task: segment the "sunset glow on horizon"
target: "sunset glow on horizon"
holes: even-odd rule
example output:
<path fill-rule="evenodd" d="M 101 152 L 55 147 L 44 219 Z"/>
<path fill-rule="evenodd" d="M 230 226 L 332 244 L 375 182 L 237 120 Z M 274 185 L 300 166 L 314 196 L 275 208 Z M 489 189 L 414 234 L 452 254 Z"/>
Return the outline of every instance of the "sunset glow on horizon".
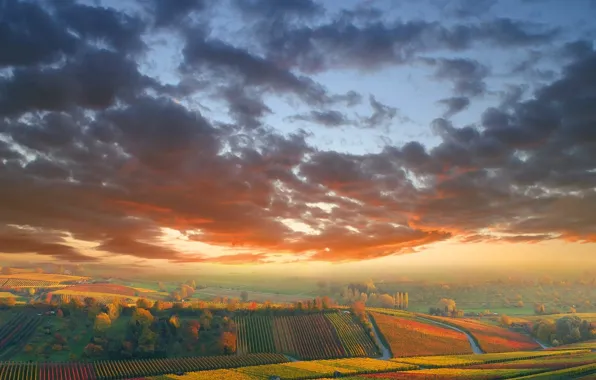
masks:
<path fill-rule="evenodd" d="M 417 2 L 296 0 L 152 1 L 9 1 L 0 5 L 7 28 L 0 28 L 0 246 L 0 265 L 53 264 L 82 264 L 90 268 L 118 267 L 189 271 L 207 268 L 272 271 L 287 268 L 301 274 L 332 270 L 390 271 L 396 268 L 498 267 L 512 264 L 551 268 L 595 263 L 596 223 L 596 65 L 594 7 L 589 0 L 578 0 L 562 8 L 559 1 L 501 1 L 423 1 Z"/>

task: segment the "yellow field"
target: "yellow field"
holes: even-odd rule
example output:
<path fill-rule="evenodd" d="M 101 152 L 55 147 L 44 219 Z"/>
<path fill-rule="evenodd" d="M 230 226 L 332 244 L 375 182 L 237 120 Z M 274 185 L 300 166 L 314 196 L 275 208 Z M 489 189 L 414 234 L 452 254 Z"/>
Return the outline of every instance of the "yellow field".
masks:
<path fill-rule="evenodd" d="M 0 275 L 0 280 L 17 279 L 23 280 L 42 281 L 47 281 L 59 283 L 69 281 L 77 281 L 81 280 L 88 279 L 88 277 L 75 276 L 54 274 L 38 273 L 17 273 L 19 274 L 5 275 Z"/>
<path fill-rule="evenodd" d="M 111 293 L 92 292 L 84 291 L 76 291 L 70 290 L 68 288 L 52 292 L 53 295 L 65 295 L 86 297 L 90 297 L 100 299 L 106 299 L 110 300 L 116 298 L 126 299 L 130 299 L 135 301 L 142 297 L 129 296 L 127 295 L 122 295 Z"/>

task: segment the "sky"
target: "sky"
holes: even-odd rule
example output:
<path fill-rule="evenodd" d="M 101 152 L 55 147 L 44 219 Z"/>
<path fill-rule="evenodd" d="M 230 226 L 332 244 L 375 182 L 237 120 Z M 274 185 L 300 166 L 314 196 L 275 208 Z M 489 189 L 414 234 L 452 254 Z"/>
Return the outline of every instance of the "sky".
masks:
<path fill-rule="evenodd" d="M 44 1 L 0 0 L 0 177 L 0 265 L 68 263 L 92 267 L 185 270 L 232 268 L 309 271 L 333 267 L 347 270 L 502 265 L 540 262 L 571 266 L 594 259 L 596 225 L 596 53 L 594 49 L 596 2 L 591 0 L 422 0 L 417 2 L 390 0 L 125 0 L 50 0 Z"/>

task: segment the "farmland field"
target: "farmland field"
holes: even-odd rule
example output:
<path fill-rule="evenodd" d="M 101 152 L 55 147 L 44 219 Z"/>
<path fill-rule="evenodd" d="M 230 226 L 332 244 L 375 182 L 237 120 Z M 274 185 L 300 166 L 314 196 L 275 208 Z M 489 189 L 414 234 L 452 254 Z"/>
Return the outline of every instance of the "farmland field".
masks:
<path fill-rule="evenodd" d="M 36 273 L 17 273 L 19 274 L 3 275 L 5 274 L 0 275 L 0 280 L 17 279 L 24 280 L 41 281 L 45 281 L 58 283 L 83 280 L 88 279 L 88 277 L 65 275 L 56 274 Z"/>
<path fill-rule="evenodd" d="M 10 358 L 23 347 L 34 332 L 37 327 L 41 322 L 41 318 L 31 313 L 15 313 L 0 326 L 0 360 L 6 360 Z"/>
<path fill-rule="evenodd" d="M 428 369 L 404 371 L 389 373 L 373 374 L 361 376 L 362 379 L 376 379 L 380 380 L 385 379 L 389 380 L 398 379 L 447 379 L 451 380 L 458 379 L 464 380 L 469 379 L 485 380 L 513 378 L 542 371 L 535 369 L 502 369 L 490 370 L 468 369 L 444 368 L 440 369 Z"/>
<path fill-rule="evenodd" d="M 540 345 L 528 336 L 497 326 L 484 323 L 471 319 L 448 318 L 440 317 L 432 317 L 432 319 L 455 326 L 471 334 L 477 341 L 479 346 L 484 352 L 491 353 L 540 349 Z"/>
<path fill-rule="evenodd" d="M 436 368 L 449 367 L 456 367 L 476 365 L 491 363 L 510 362 L 520 360 L 541 358 L 542 357 L 554 357 L 569 358 L 573 356 L 587 353 L 589 351 L 573 350 L 566 351 L 536 351 L 514 352 L 499 353 L 476 355 L 477 354 L 467 355 L 425 356 L 406 358 L 401 358 L 393 359 L 393 361 L 401 362 L 428 367 Z"/>
<path fill-rule="evenodd" d="M 372 340 L 366 333 L 361 325 L 354 321 L 351 316 L 338 313 L 318 314 L 296 316 L 258 316 L 240 317 L 236 319 L 238 328 L 238 353 L 281 352 L 304 359 L 314 359 L 353 356 L 373 356 L 377 354 L 377 349 Z"/>
<path fill-rule="evenodd" d="M 189 373 L 181 376 L 171 375 L 152 379 L 159 380 L 167 379 L 186 380 L 210 380 L 227 379 L 231 380 L 240 379 L 267 379 L 271 376 L 277 375 L 284 379 L 296 379 L 332 377 L 336 371 L 344 375 L 372 373 L 387 371 L 407 370 L 416 368 L 415 366 L 404 364 L 366 358 L 354 358 L 350 359 L 322 360 L 315 361 L 286 363 L 280 364 L 255 366 L 239 368 L 234 370 L 223 370 L 205 371 Z"/>
<path fill-rule="evenodd" d="M 236 319 L 238 328 L 238 353 L 281 352 L 303 359 L 311 359 L 334 358 L 350 356 L 370 356 L 379 355 L 374 343 L 360 324 L 353 320 L 351 316 L 341 313 L 330 313 L 293 316 L 260 316 L 240 317 Z"/>
<path fill-rule="evenodd" d="M 413 319 L 395 317 L 378 313 L 371 313 L 373 319 L 381 333 L 390 347 L 393 357 L 399 357 L 440 354 L 444 355 L 449 354 L 459 354 L 472 353 L 470 344 L 465 334 L 446 328 L 428 323 L 424 323 Z"/>
<path fill-rule="evenodd" d="M 100 361 L 89 363 L 34 363 L 0 362 L 0 379 L 5 380 L 35 379 L 46 380 L 64 379 L 69 380 L 93 380 L 124 379 L 134 377 L 154 376 L 171 373 L 179 370 L 188 371 L 210 370 L 224 368 L 232 368 L 288 362 L 284 355 L 274 354 L 262 354 L 260 355 L 234 356 L 220 356 L 197 358 L 156 359 L 142 360 Z"/>
<path fill-rule="evenodd" d="M 522 360 L 511 362 L 494 363 L 474 365 L 468 368 L 489 369 L 500 369 L 509 368 L 513 369 L 520 368 L 539 368 L 560 369 L 583 365 L 592 363 L 596 363 L 596 353 L 581 353 L 576 355 L 572 355 L 551 357 L 546 357 Z"/>

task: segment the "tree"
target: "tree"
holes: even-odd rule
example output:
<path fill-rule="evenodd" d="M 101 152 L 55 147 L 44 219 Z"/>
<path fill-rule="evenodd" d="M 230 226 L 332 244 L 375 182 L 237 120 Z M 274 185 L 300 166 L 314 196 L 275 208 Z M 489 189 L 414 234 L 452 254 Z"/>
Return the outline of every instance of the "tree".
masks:
<path fill-rule="evenodd" d="M 409 297 L 407 292 L 404 293 L 403 304 L 403 309 L 407 310 L 408 309 L 409 301 Z"/>
<path fill-rule="evenodd" d="M 153 305 L 152 301 L 143 298 L 139 298 L 136 303 L 137 308 L 150 309 Z"/>
<path fill-rule="evenodd" d="M 0 299 L 0 307 L 6 308 L 8 307 L 12 307 L 16 305 L 16 301 L 15 297 L 11 297 L 13 296 L 9 297 L 8 297 Z"/>
<path fill-rule="evenodd" d="M 187 282 L 186 280 L 186 285 L 187 285 L 193 289 L 193 291 L 197 288 L 195 280 L 188 280 Z"/>
<path fill-rule="evenodd" d="M 393 297 L 391 295 L 387 294 L 383 294 L 379 297 L 379 301 L 382 307 L 387 308 L 392 308 L 395 306 L 395 302 Z"/>
<path fill-rule="evenodd" d="M 100 332 L 105 332 L 111 325 L 111 320 L 107 313 L 99 313 L 96 317 L 94 327 L 95 331 Z"/>
<path fill-rule="evenodd" d="M 247 291 L 243 291 L 240 293 L 240 297 L 243 302 L 247 302 L 249 298 L 249 295 Z"/>
<path fill-rule="evenodd" d="M 443 309 L 444 309 L 447 314 L 453 313 L 456 309 L 456 304 L 455 300 L 451 299 L 444 298 L 439 301 L 439 307 Z"/>
<path fill-rule="evenodd" d="M 27 290 L 30 297 L 31 295 L 31 297 L 35 295 L 35 289 L 33 288 L 28 288 L 28 290 Z"/>
<path fill-rule="evenodd" d="M 62 309 L 58 309 L 56 313 L 56 316 L 60 318 L 63 318 L 64 317 L 64 313 Z"/>
<path fill-rule="evenodd" d="M 222 350 L 224 354 L 232 354 L 236 352 L 236 335 L 231 332 L 222 332 L 221 340 L 221 344 Z"/>
<path fill-rule="evenodd" d="M 169 318 L 169 323 L 172 327 L 176 329 L 180 328 L 180 321 L 177 315 L 174 315 Z"/>
<path fill-rule="evenodd" d="M 91 343 L 89 343 L 84 349 L 84 355 L 88 357 L 100 356 L 103 351 L 103 349 L 101 346 Z"/>
<path fill-rule="evenodd" d="M 365 305 L 364 303 L 360 301 L 357 301 L 353 303 L 351 307 L 353 313 L 358 316 L 363 316 L 365 312 Z"/>
<path fill-rule="evenodd" d="M 542 315 L 546 313 L 546 309 L 544 304 L 536 304 L 534 310 L 535 310 L 535 314 Z"/>
<path fill-rule="evenodd" d="M 146 309 L 141 308 L 137 308 L 133 313 L 132 317 L 132 321 L 133 323 L 137 323 L 141 325 L 151 325 L 152 322 L 153 324 L 154 318 L 150 311 Z"/>
<path fill-rule="evenodd" d="M 502 326 L 509 327 L 512 323 L 512 321 L 510 317 L 504 314 L 502 316 L 501 314 L 500 322 Z"/>
<path fill-rule="evenodd" d="M 167 291 L 167 289 L 164 283 L 162 282 L 158 282 L 158 287 L 161 292 L 163 292 Z"/>

